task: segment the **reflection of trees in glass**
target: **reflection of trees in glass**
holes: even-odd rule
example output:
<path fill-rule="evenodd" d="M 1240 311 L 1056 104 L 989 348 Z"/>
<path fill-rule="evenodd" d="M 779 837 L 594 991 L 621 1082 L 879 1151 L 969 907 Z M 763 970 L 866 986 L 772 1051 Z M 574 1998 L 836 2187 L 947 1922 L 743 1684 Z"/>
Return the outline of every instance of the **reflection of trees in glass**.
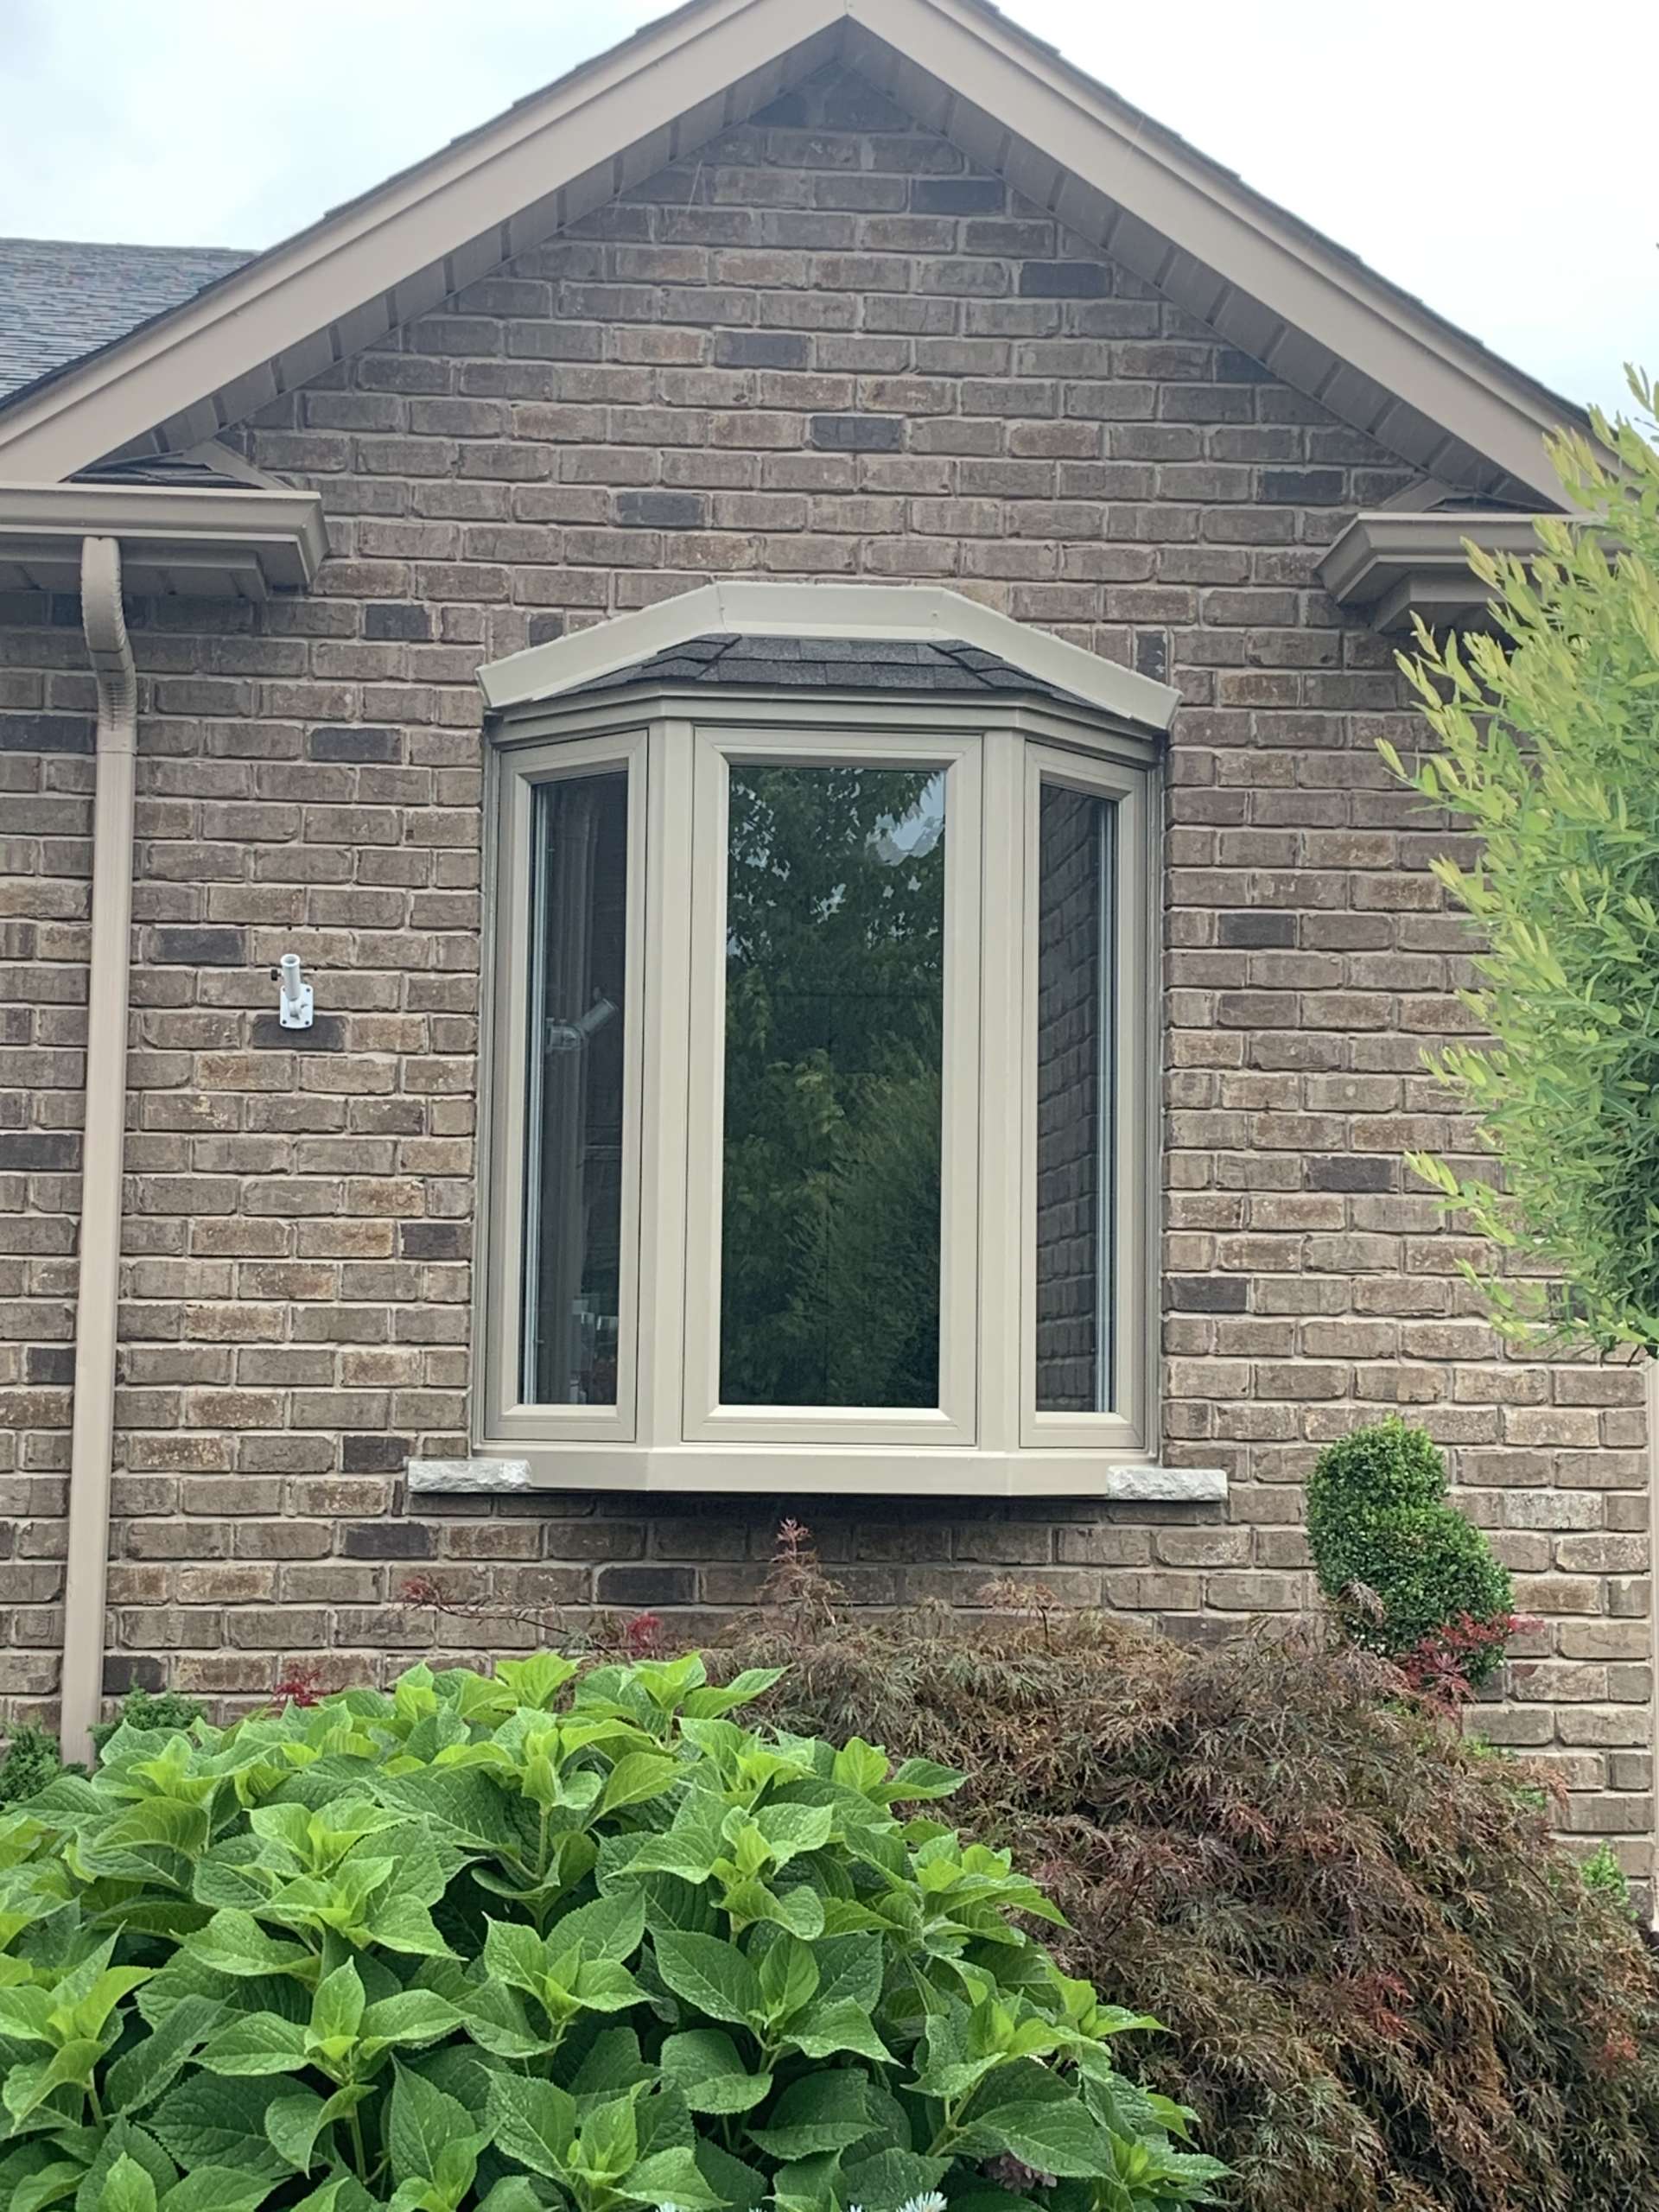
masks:
<path fill-rule="evenodd" d="M 944 833 L 944 782 L 927 771 L 849 766 L 734 766 L 730 777 L 721 1397 L 732 1404 L 929 1407 L 938 1404 Z"/>

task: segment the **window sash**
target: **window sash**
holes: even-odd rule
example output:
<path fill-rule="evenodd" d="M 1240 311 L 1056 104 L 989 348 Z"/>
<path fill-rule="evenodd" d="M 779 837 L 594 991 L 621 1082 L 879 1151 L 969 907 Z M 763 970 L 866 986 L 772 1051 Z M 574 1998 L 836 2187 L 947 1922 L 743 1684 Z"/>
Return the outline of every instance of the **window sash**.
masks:
<path fill-rule="evenodd" d="M 855 724 L 830 729 L 697 729 L 693 771 L 692 962 L 687 1189 L 683 1439 L 688 1442 L 957 1445 L 976 1438 L 976 1367 L 978 1142 L 981 822 L 979 737 L 868 731 Z M 946 780 L 943 1085 L 940 1183 L 940 1356 L 938 1405 L 930 1409 L 731 1406 L 720 1402 L 726 978 L 725 927 L 730 771 L 734 765 L 772 764 L 944 768 Z"/>
<path fill-rule="evenodd" d="M 1021 1092 L 1020 1313 L 1020 1440 L 1028 1448 L 1091 1445 L 1100 1450 L 1156 1450 L 1150 1423 L 1154 1397 L 1158 1297 L 1153 1230 L 1157 1094 L 1152 921 L 1149 908 L 1150 779 L 1145 773 L 1056 748 L 1027 744 L 1025 749 L 1023 824 L 1023 989 L 1020 1064 Z M 1109 997 L 1112 1020 L 1102 1052 L 1114 1085 L 1109 1113 L 1110 1243 L 1099 1261 L 1110 1273 L 1102 1287 L 1111 1313 L 1111 1405 L 1099 1411 L 1039 1411 L 1037 1399 L 1037 1249 L 1041 796 L 1046 785 L 1115 803 L 1109 937 L 1116 955 Z"/>
<path fill-rule="evenodd" d="M 491 1077 L 487 1205 L 480 1210 L 484 1305 L 482 1376 L 486 1420 L 491 1436 L 505 1443 L 553 1440 L 629 1442 L 635 1439 L 638 1376 L 645 931 L 647 908 L 646 736 L 642 729 L 608 737 L 530 747 L 504 760 L 497 799 L 493 898 L 494 989 L 489 999 Z M 531 1007 L 532 978 L 537 971 L 537 857 L 534 847 L 537 791 L 550 783 L 620 770 L 627 775 L 623 1097 L 616 1402 L 613 1405 L 532 1402 L 524 1395 L 527 1268 L 534 1262 L 527 1176 L 533 1154 L 531 1103 L 538 1094 L 535 1058 L 541 1011 Z"/>

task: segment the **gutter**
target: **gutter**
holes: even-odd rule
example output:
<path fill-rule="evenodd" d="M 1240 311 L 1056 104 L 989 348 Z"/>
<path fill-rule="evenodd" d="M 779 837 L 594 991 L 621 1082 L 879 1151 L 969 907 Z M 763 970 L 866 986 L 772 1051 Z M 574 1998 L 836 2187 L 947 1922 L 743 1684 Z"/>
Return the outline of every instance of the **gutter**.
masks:
<path fill-rule="evenodd" d="M 82 624 L 98 690 L 92 913 L 67 1574 L 65 1589 L 60 1733 L 66 1758 L 86 1761 L 92 1754 L 91 1728 L 99 1715 L 103 1689 L 125 1115 L 137 702 L 136 671 L 123 613 L 121 546 L 114 537 L 88 536 L 81 549 Z"/>
<path fill-rule="evenodd" d="M 1469 568 L 1465 540 L 1484 550 L 1530 560 L 1538 551 L 1535 524 L 1544 517 L 1505 509 L 1435 511 L 1416 513 L 1391 511 L 1364 512 L 1355 516 L 1326 551 L 1316 573 L 1336 602 L 1363 614 L 1371 628 L 1385 632 L 1407 631 L 1415 613 L 1433 626 L 1468 626 L 1484 624 L 1491 594 Z"/>
<path fill-rule="evenodd" d="M 0 481 L 0 590 L 73 591 L 79 582 L 82 547 L 92 537 L 118 539 L 124 556 L 124 588 L 133 598 L 181 594 L 264 600 L 275 591 L 305 588 L 314 579 L 327 549 L 321 499 L 316 493 L 226 485 L 194 487 L 99 481 L 49 484 Z"/>

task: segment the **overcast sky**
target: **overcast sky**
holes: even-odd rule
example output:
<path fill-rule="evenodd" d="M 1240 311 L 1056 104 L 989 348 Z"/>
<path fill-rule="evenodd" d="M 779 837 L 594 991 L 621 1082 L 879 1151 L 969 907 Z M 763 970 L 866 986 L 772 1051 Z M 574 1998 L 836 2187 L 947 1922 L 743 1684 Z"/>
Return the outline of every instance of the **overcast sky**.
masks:
<path fill-rule="evenodd" d="M 1659 182 L 1651 90 L 1659 79 L 1659 6 L 1652 0 L 1395 0 L 1386 8 L 1331 0 L 1182 0 L 1149 8 L 1088 0 L 1011 0 L 1007 11 L 1082 67 L 1523 367 L 1571 397 L 1622 403 L 1624 359 L 1659 373 Z M 665 10 L 655 0 L 0 0 L 0 234 L 257 248 L 278 239 Z"/>

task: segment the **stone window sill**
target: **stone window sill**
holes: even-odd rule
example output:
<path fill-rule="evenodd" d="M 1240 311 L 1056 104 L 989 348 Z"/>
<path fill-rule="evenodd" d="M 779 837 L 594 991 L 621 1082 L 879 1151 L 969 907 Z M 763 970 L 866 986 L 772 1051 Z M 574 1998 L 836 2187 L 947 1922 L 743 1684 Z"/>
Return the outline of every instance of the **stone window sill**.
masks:
<path fill-rule="evenodd" d="M 410 1495 L 518 1495 L 576 1489 L 655 1494 L 796 1493 L 926 1498 L 1014 1497 L 1210 1504 L 1226 1501 L 1229 1483 L 1224 1470 L 1108 1460 L 1084 1451 L 954 1452 L 927 1447 L 906 1451 L 816 1446 L 685 1445 L 647 1448 L 569 1444 L 516 1455 L 483 1453 L 466 1459 L 414 1459 L 406 1467 Z"/>

